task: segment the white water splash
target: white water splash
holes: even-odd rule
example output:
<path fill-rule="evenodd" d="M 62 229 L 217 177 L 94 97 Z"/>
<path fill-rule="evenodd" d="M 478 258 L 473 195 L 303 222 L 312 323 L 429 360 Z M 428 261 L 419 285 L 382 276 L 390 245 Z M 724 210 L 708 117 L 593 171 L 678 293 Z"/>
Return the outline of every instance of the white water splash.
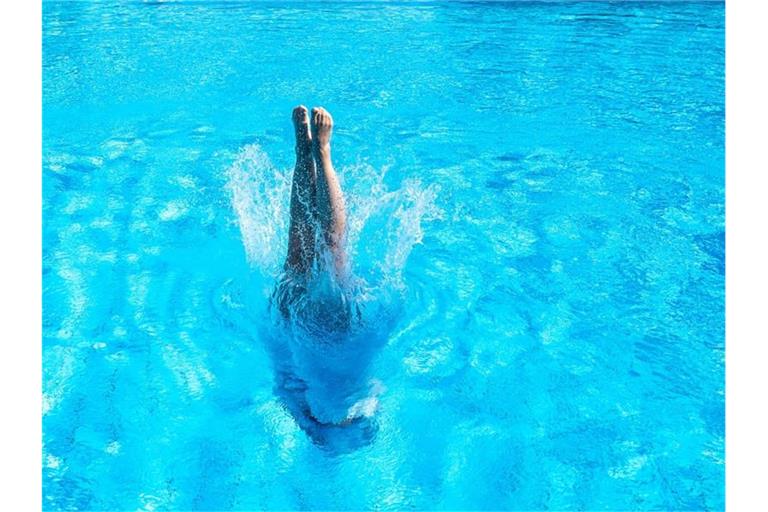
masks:
<path fill-rule="evenodd" d="M 337 168 L 344 191 L 348 218 L 347 245 L 353 264 L 353 273 L 365 279 L 370 287 L 386 283 L 399 288 L 401 284 L 401 273 L 414 246 L 421 242 L 423 235 L 422 222 L 442 217 L 442 212 L 435 206 L 438 190 L 437 186 L 423 186 L 418 179 L 405 179 L 399 189 L 390 191 L 384 182 L 388 168 L 377 170 L 366 163 Z M 228 180 L 226 186 L 231 195 L 232 205 L 236 214 L 246 255 L 251 266 L 270 276 L 275 276 L 280 273 L 287 249 L 287 238 L 292 171 L 277 169 L 262 149 L 256 144 L 243 147 L 226 173 Z"/>
<path fill-rule="evenodd" d="M 248 262 L 270 274 L 276 274 L 287 247 L 287 231 L 289 218 L 290 176 L 274 167 L 268 157 L 257 144 L 244 146 L 227 172 L 228 181 L 226 187 L 231 195 L 232 205 L 236 213 Z"/>

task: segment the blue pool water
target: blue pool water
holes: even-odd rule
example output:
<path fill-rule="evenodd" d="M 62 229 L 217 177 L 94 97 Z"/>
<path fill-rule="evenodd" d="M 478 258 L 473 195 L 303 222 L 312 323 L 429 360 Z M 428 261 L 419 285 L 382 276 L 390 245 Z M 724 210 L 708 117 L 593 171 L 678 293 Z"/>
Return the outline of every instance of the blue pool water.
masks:
<path fill-rule="evenodd" d="M 43 506 L 50 510 L 441 509 L 584 510 L 719 510 L 724 505 L 724 6 L 717 2 L 442 3 L 45 2 L 43 8 Z M 353 300 L 362 317 L 353 342 L 306 341 L 277 317 L 269 302 L 286 255 L 289 189 L 294 156 L 290 109 L 298 103 L 324 106 L 335 116 L 334 157 L 349 207 L 349 248 L 359 287 Z M 302 399 L 325 418 L 354 410 L 358 419 L 344 427 L 320 426 L 302 416 Z"/>

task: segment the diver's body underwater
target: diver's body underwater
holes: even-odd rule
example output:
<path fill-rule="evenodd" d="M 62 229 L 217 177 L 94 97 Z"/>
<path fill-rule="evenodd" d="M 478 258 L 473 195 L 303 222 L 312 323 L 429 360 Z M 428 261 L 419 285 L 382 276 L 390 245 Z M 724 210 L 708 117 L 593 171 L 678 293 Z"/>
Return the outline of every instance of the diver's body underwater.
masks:
<path fill-rule="evenodd" d="M 306 107 L 298 106 L 292 111 L 296 138 L 296 159 L 291 190 L 288 250 L 283 272 L 272 298 L 272 306 L 278 313 L 288 335 L 276 341 L 272 353 L 275 365 L 276 393 L 302 429 L 319 445 L 352 448 L 370 441 L 375 431 L 374 414 L 381 385 L 367 379 L 365 370 L 373 354 L 364 334 L 356 330 L 361 315 L 352 292 L 354 286 L 346 250 L 346 211 L 343 195 L 331 160 L 330 145 L 333 122 L 331 115 L 324 108 L 313 108 L 310 119 Z"/>

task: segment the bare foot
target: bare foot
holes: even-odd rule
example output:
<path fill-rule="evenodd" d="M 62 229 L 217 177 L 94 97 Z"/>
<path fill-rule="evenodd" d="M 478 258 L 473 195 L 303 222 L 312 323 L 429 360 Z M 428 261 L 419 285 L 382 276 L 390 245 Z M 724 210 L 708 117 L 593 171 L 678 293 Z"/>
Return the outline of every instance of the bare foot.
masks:
<path fill-rule="evenodd" d="M 310 125 L 307 107 L 300 105 L 293 109 L 292 117 L 295 129 L 296 149 L 297 157 L 311 159 L 312 139 L 310 131 Z"/>
<path fill-rule="evenodd" d="M 333 125 L 333 119 L 328 111 L 321 107 L 316 107 L 312 109 L 312 149 L 315 154 L 328 154 L 330 151 L 330 143 Z"/>

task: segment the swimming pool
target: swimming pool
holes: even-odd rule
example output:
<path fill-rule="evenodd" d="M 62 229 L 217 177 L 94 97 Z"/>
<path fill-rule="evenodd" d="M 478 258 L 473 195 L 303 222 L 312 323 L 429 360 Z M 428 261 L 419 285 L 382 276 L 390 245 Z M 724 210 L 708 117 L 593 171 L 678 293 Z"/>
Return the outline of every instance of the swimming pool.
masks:
<path fill-rule="evenodd" d="M 43 506 L 49 510 L 438 509 L 648 509 L 715 510 L 724 508 L 724 7 L 720 2 L 604 3 L 445 3 L 43 2 Z M 318 441 L 302 427 L 276 386 L 276 364 L 268 340 L 278 337 L 268 304 L 286 252 L 288 195 L 294 156 L 290 109 L 297 104 L 325 106 L 335 116 L 334 157 L 348 201 L 353 268 L 363 284 L 369 344 L 359 371 L 378 407 L 364 433 L 352 428 Z"/>

